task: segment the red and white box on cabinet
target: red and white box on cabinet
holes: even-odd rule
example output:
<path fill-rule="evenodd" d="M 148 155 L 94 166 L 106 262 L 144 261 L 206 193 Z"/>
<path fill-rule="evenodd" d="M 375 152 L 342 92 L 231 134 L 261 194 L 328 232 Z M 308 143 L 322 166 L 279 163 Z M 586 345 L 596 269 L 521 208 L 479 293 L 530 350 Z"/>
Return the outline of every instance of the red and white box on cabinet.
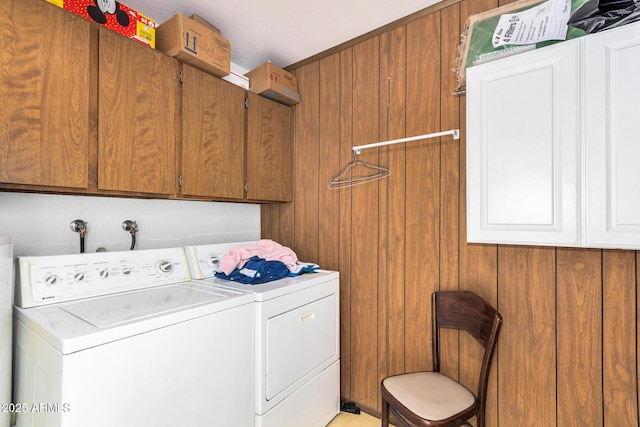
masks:
<path fill-rule="evenodd" d="M 148 46 L 155 49 L 155 34 L 156 24 L 154 20 L 147 17 L 119 2 L 112 0 L 105 0 L 101 1 L 91 0 L 46 0 L 50 3 L 58 6 L 101 26 L 109 29 Z"/>

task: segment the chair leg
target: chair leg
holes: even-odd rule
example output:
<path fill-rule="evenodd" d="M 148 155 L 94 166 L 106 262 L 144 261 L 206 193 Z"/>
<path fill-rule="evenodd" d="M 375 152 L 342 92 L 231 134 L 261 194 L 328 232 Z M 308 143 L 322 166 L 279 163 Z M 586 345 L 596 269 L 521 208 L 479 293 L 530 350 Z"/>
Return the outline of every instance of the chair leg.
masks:
<path fill-rule="evenodd" d="M 382 401 L 382 412 L 381 427 L 388 427 L 389 425 L 389 405 L 387 401 L 383 398 Z"/>

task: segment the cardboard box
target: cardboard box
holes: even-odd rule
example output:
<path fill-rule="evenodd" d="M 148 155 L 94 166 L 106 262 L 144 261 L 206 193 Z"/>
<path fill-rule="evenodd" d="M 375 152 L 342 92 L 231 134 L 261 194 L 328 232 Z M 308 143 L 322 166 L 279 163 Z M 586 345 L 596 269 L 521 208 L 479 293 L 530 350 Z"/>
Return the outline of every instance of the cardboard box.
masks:
<path fill-rule="evenodd" d="M 270 62 L 265 62 L 264 64 L 245 74 L 249 79 L 249 85 L 251 91 L 265 97 L 287 105 L 293 105 L 299 103 L 300 99 L 297 87 L 297 80 L 294 75 L 278 67 Z"/>
<path fill-rule="evenodd" d="M 268 61 L 267 62 L 245 74 L 250 80 L 250 86 L 252 89 L 254 84 L 263 87 L 266 81 L 271 81 L 289 89 L 291 92 L 298 92 L 297 80 L 295 76 L 272 63 Z"/>
<path fill-rule="evenodd" d="M 250 91 L 283 104 L 291 106 L 300 103 L 300 97 L 299 93 L 293 91 L 288 87 L 275 82 L 271 80 L 264 81 L 259 84 L 252 83 L 252 78 L 249 79 L 250 85 Z"/>
<path fill-rule="evenodd" d="M 169 20 L 157 27 L 156 32 L 156 47 L 167 54 L 204 71 L 219 77 L 227 76 L 230 72 L 230 54 L 231 46 L 229 41 L 206 26 L 193 20 L 186 16 L 178 13 Z"/>
<path fill-rule="evenodd" d="M 155 49 L 156 35 L 156 22 L 121 3 L 113 1 L 109 6 L 104 6 L 105 2 L 96 2 L 92 0 L 46 0 L 50 3 L 56 5 L 84 18 Z"/>
<path fill-rule="evenodd" d="M 221 34 L 221 31 L 216 27 L 203 18 L 199 15 L 195 13 L 191 15 L 188 17 L 196 22 L 206 26 L 214 31 L 219 34 Z"/>

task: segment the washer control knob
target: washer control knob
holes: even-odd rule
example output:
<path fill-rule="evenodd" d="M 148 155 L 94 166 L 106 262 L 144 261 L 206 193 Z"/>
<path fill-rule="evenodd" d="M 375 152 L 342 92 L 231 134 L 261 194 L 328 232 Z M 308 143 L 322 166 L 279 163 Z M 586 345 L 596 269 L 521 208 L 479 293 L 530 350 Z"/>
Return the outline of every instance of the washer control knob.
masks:
<path fill-rule="evenodd" d="M 83 272 L 79 272 L 74 274 L 74 281 L 77 282 L 82 282 L 85 278 L 85 273 Z"/>
<path fill-rule="evenodd" d="M 133 272 L 132 271 L 131 267 L 123 267 L 122 271 L 123 275 L 129 275 Z"/>
<path fill-rule="evenodd" d="M 54 286 L 56 285 L 58 281 L 58 277 L 52 274 L 49 274 L 51 275 L 47 275 L 44 279 L 44 283 L 47 285 L 45 286 Z"/>
<path fill-rule="evenodd" d="M 104 269 L 99 271 L 99 276 L 101 279 L 105 279 L 109 277 L 109 273 L 108 269 Z"/>
<path fill-rule="evenodd" d="M 171 261 L 165 260 L 159 262 L 158 267 L 159 271 L 166 274 L 171 273 L 173 270 L 173 265 Z"/>
<path fill-rule="evenodd" d="M 208 265 L 216 270 L 218 268 L 220 261 L 220 259 L 216 256 L 215 255 L 208 258 L 207 263 Z"/>

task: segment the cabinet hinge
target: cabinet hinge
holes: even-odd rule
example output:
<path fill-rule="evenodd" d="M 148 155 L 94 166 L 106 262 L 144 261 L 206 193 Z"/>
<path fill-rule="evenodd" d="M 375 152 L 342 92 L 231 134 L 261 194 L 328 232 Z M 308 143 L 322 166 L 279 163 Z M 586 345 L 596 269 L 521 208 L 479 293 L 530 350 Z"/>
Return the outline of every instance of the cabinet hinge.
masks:
<path fill-rule="evenodd" d="M 182 177 L 181 173 L 178 177 L 178 183 L 179 187 L 182 187 Z"/>
<path fill-rule="evenodd" d="M 246 181 L 244 184 L 244 192 L 247 193 L 248 193 L 248 184 Z"/>
<path fill-rule="evenodd" d="M 245 109 L 248 109 L 248 99 L 245 99 L 244 103 Z"/>
<path fill-rule="evenodd" d="M 179 80 L 180 84 L 183 84 L 183 73 L 184 72 L 180 71 L 179 76 Z"/>

